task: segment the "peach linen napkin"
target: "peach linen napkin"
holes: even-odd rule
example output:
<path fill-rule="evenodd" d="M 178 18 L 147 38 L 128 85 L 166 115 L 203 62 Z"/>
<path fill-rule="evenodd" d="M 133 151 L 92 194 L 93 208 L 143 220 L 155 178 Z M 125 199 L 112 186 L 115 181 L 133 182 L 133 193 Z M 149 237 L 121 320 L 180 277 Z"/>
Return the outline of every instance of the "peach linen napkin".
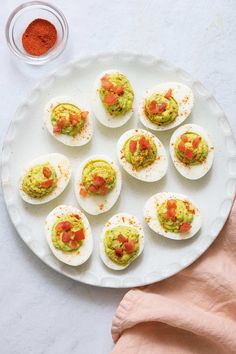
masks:
<path fill-rule="evenodd" d="M 197 261 L 186 269 L 169 279 L 144 287 L 131 290 L 125 295 L 118 308 L 114 317 L 112 327 L 112 335 L 115 345 L 112 354 L 197 354 L 223 354 L 236 353 L 236 202 L 235 202 L 228 220 L 217 239 L 204 255 Z"/>

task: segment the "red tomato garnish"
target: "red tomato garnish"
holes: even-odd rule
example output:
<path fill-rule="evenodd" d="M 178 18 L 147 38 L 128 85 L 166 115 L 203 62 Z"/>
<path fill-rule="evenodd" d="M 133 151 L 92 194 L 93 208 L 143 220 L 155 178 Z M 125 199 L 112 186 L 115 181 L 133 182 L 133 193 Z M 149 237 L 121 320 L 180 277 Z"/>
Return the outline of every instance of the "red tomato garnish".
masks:
<path fill-rule="evenodd" d="M 64 117 L 60 118 L 57 122 L 57 126 L 62 129 L 66 126 L 66 119 Z"/>
<path fill-rule="evenodd" d="M 99 187 L 94 185 L 95 184 L 91 184 L 89 187 L 89 190 L 93 193 L 99 192 L 98 191 Z"/>
<path fill-rule="evenodd" d="M 129 241 L 125 243 L 124 246 L 127 253 L 132 253 L 134 250 L 134 242 L 133 241 Z"/>
<path fill-rule="evenodd" d="M 172 199 L 171 199 L 167 201 L 167 209 L 176 208 L 176 200 Z"/>
<path fill-rule="evenodd" d="M 181 152 L 185 152 L 185 145 L 183 141 L 181 141 L 178 145 L 178 150 Z"/>
<path fill-rule="evenodd" d="M 77 248 L 78 244 L 79 243 L 75 240 L 71 240 L 70 243 L 70 247 L 73 249 Z"/>
<path fill-rule="evenodd" d="M 139 138 L 139 143 L 140 149 L 145 150 L 145 149 L 149 149 L 150 147 L 150 142 L 143 136 L 141 136 L 140 140 Z"/>
<path fill-rule="evenodd" d="M 117 95 L 113 93 L 109 93 L 108 95 L 104 97 L 104 103 L 108 105 L 112 105 L 116 103 L 118 99 L 118 96 Z"/>
<path fill-rule="evenodd" d="M 118 241 L 122 243 L 123 243 L 127 242 L 127 238 L 123 235 L 122 234 L 118 235 Z"/>
<path fill-rule="evenodd" d="M 65 243 L 69 242 L 71 237 L 71 233 L 69 232 L 63 232 L 62 237 L 62 241 Z"/>
<path fill-rule="evenodd" d="M 72 226 L 71 222 L 67 221 L 61 221 L 63 222 L 59 222 L 56 226 L 56 231 L 67 231 L 71 230 Z"/>
<path fill-rule="evenodd" d="M 172 89 L 170 88 L 167 92 L 164 97 L 167 99 L 169 99 L 172 95 Z"/>
<path fill-rule="evenodd" d="M 130 140 L 129 147 L 129 149 L 131 153 L 135 153 L 137 146 L 137 141 L 133 140 Z"/>
<path fill-rule="evenodd" d="M 148 109 L 150 113 L 158 113 L 156 112 L 157 108 L 157 102 L 154 100 L 150 102 Z"/>
<path fill-rule="evenodd" d="M 101 186 L 105 184 L 105 179 L 103 177 L 95 175 L 93 175 L 93 184 L 96 186 Z"/>
<path fill-rule="evenodd" d="M 158 112 L 156 113 L 161 113 L 165 111 L 167 106 L 167 103 L 164 102 L 160 105 L 158 105 Z"/>
<path fill-rule="evenodd" d="M 48 188 L 52 186 L 54 182 L 54 179 L 49 179 L 51 180 L 48 180 L 41 182 L 41 187 L 46 188 Z"/>
<path fill-rule="evenodd" d="M 184 134 L 182 134 L 180 138 L 181 138 L 181 139 L 185 144 L 188 140 L 188 137 Z"/>
<path fill-rule="evenodd" d="M 84 230 L 82 229 L 80 230 L 75 232 L 75 237 L 73 238 L 77 241 L 80 241 L 85 239 Z"/>
<path fill-rule="evenodd" d="M 188 149 L 185 150 L 185 155 L 187 158 L 187 159 L 191 160 L 193 158 L 193 154 L 192 150 Z"/>
<path fill-rule="evenodd" d="M 86 119 L 89 113 L 88 111 L 84 111 L 82 112 L 81 112 L 80 116 L 82 119 Z"/>
<path fill-rule="evenodd" d="M 121 248 L 117 247 L 115 249 L 115 254 L 118 256 L 122 256 L 123 252 Z"/>
<path fill-rule="evenodd" d="M 176 208 L 169 208 L 167 211 L 167 217 L 171 219 L 173 221 L 177 220 L 176 219 Z"/>
<path fill-rule="evenodd" d="M 53 128 L 53 133 L 61 133 L 61 128 L 56 124 Z"/>
<path fill-rule="evenodd" d="M 78 123 L 79 119 L 78 114 L 74 114 L 70 113 L 69 116 L 69 120 L 72 126 L 76 126 Z"/>
<path fill-rule="evenodd" d="M 197 148 L 200 143 L 201 139 L 201 136 L 199 136 L 195 138 L 192 142 L 192 144 L 193 148 Z"/>
<path fill-rule="evenodd" d="M 191 228 L 191 224 L 190 224 L 186 222 L 185 222 L 181 224 L 179 228 L 179 232 L 182 233 L 188 232 Z"/>
<path fill-rule="evenodd" d="M 51 169 L 45 166 L 43 168 L 43 175 L 47 178 L 49 178 L 52 174 L 52 173 Z"/>
<path fill-rule="evenodd" d="M 82 197 L 86 197 L 88 195 L 88 191 L 83 187 L 81 188 L 80 189 L 80 194 Z"/>
<path fill-rule="evenodd" d="M 102 82 L 104 80 L 108 80 L 109 79 L 109 75 L 107 74 L 106 74 L 101 78 Z"/>
<path fill-rule="evenodd" d="M 110 90 L 113 86 L 111 82 L 107 79 L 105 80 L 106 79 L 102 80 L 102 87 L 107 90 Z"/>
<path fill-rule="evenodd" d="M 121 95 L 125 92 L 124 91 L 123 87 L 119 86 L 113 86 L 113 91 L 119 95 Z"/>
<path fill-rule="evenodd" d="M 107 194 L 108 190 L 108 189 L 106 185 L 102 185 L 99 190 L 100 195 L 104 195 Z"/>

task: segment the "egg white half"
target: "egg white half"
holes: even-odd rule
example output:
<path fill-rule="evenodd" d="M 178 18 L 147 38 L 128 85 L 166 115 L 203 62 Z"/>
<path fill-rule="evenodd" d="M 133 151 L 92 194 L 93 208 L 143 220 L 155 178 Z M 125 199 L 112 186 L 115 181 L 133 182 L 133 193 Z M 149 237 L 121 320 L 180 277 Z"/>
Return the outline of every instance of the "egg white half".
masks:
<path fill-rule="evenodd" d="M 106 223 L 102 232 L 102 234 L 100 240 L 100 256 L 105 265 L 110 268 L 114 270 L 122 270 L 126 268 L 134 261 L 135 261 L 142 252 L 144 247 L 144 232 L 142 227 L 139 221 L 133 216 L 126 213 L 119 213 L 110 218 Z M 127 226 L 135 228 L 139 233 L 139 251 L 137 256 L 133 261 L 126 265 L 120 265 L 112 261 L 107 255 L 104 248 L 104 242 L 103 244 L 105 234 L 107 230 L 111 229 L 118 226 Z"/>
<path fill-rule="evenodd" d="M 87 261 L 91 254 L 93 249 L 93 240 L 91 228 L 88 220 L 84 214 L 78 209 L 72 206 L 60 205 L 50 212 L 46 219 L 45 224 L 46 239 L 52 252 L 56 258 L 65 263 L 71 266 L 78 266 L 82 264 Z M 79 249 L 79 254 L 78 251 L 70 252 L 65 252 L 61 250 L 54 247 L 52 240 L 52 230 L 53 226 L 58 219 L 63 216 L 70 214 L 75 214 L 79 215 L 84 225 L 85 234 L 85 238 L 82 245 Z"/>
<path fill-rule="evenodd" d="M 173 134 L 170 140 L 170 152 L 172 160 L 176 168 L 181 175 L 188 179 L 194 180 L 198 179 L 202 177 L 209 171 L 212 166 L 214 158 L 214 147 L 211 138 L 205 129 L 195 124 L 187 124 L 178 128 Z M 188 132 L 193 132 L 200 135 L 205 139 L 207 143 L 209 148 L 208 155 L 206 159 L 203 163 L 196 165 L 187 165 L 180 161 L 176 156 L 174 146 L 179 137 Z"/>
<path fill-rule="evenodd" d="M 74 99 L 70 97 L 66 97 L 60 96 L 62 97 L 56 97 L 49 101 L 45 108 L 44 113 L 44 122 L 47 129 L 52 136 L 57 140 L 66 145 L 71 146 L 81 146 L 87 144 L 91 140 L 93 133 L 93 124 L 90 111 L 86 119 L 85 125 L 80 133 L 73 137 L 69 135 L 63 134 L 55 134 L 53 131 L 53 126 L 51 122 L 51 114 L 54 108 L 55 107 L 60 104 L 65 103 L 73 104 L 81 109 L 81 111 L 88 111 L 88 109 L 82 108 L 78 102 Z"/>
<path fill-rule="evenodd" d="M 168 165 L 168 161 L 165 149 L 163 145 L 159 139 L 154 135 L 146 130 L 140 129 L 132 129 L 125 132 L 119 139 L 117 145 L 118 158 L 121 165 L 124 169 L 128 173 L 135 178 L 147 182 L 152 182 L 160 180 L 167 172 Z M 131 137 L 139 134 L 143 135 L 148 136 L 152 138 L 157 148 L 157 157 L 155 161 L 150 165 L 137 171 L 125 158 L 123 148 L 126 141 Z"/>
<path fill-rule="evenodd" d="M 171 129 L 181 124 L 190 114 L 193 108 L 194 98 L 192 90 L 187 86 L 181 83 L 175 82 L 165 82 L 158 85 L 153 88 L 146 91 L 140 103 L 139 108 L 139 118 L 143 125 L 150 129 L 157 131 L 163 131 Z M 170 89 L 172 89 L 172 95 L 178 104 L 179 108 L 178 115 L 174 121 L 169 124 L 164 125 L 160 126 L 153 123 L 147 118 L 144 112 L 145 101 L 153 94 L 158 92 L 159 93 L 166 93 Z"/>
<path fill-rule="evenodd" d="M 95 115 L 98 121 L 105 126 L 111 128 L 115 128 L 120 127 L 126 123 L 131 117 L 133 114 L 133 108 L 125 114 L 120 116 L 112 116 L 107 112 L 102 103 L 99 94 L 99 90 L 101 86 L 101 78 L 106 74 L 110 74 L 119 72 L 120 73 L 126 76 L 126 75 L 122 73 L 118 70 L 112 69 L 114 70 L 108 70 L 100 74 L 96 80 L 94 84 L 92 99 L 92 108 Z"/>
<path fill-rule="evenodd" d="M 22 198 L 26 202 L 32 204 L 43 204 L 48 202 L 54 199 L 60 195 L 64 190 L 68 184 L 71 177 L 72 169 L 71 171 L 71 166 L 70 162 L 67 157 L 61 154 L 57 153 L 50 153 L 52 154 L 43 155 L 35 159 L 26 165 L 21 175 L 19 183 L 19 191 Z M 34 198 L 25 193 L 22 188 L 23 179 L 28 171 L 35 166 L 47 163 L 49 162 L 55 170 L 57 175 L 57 179 L 58 179 L 56 188 L 49 194 L 41 198 Z"/>
<path fill-rule="evenodd" d="M 121 173 L 118 167 L 111 158 L 106 155 L 92 155 L 81 163 L 76 173 L 75 180 L 75 194 L 78 202 L 81 207 L 88 213 L 92 215 L 97 215 L 105 212 L 112 208 L 116 202 L 120 194 L 122 185 L 122 180 Z M 96 160 L 103 160 L 109 163 L 116 172 L 116 183 L 114 187 L 110 192 L 103 196 L 97 195 L 89 195 L 83 198 L 80 194 L 80 189 L 82 182 L 82 173 L 84 168 L 87 163 Z"/>
<path fill-rule="evenodd" d="M 150 228 L 155 232 L 160 235 L 170 239 L 177 240 L 185 240 L 190 238 L 194 236 L 198 232 L 201 227 L 202 223 L 202 218 L 199 210 L 195 203 L 194 203 L 187 197 L 181 194 L 168 192 L 161 192 L 163 193 L 158 193 L 149 198 L 146 203 L 144 209 L 144 214 L 145 220 Z M 189 232 L 183 233 L 166 232 L 163 228 L 159 222 L 157 215 L 157 211 L 156 204 L 160 205 L 168 199 L 175 199 L 186 200 L 193 206 L 195 210 L 195 214 L 193 220 L 191 224 L 191 228 Z"/>

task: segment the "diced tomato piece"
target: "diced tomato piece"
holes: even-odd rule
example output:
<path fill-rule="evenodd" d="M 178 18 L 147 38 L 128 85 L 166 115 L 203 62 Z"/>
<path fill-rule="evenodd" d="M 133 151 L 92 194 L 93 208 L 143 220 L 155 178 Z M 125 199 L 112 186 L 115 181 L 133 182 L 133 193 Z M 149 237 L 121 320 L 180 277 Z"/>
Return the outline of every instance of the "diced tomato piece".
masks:
<path fill-rule="evenodd" d="M 201 136 L 199 136 L 195 138 L 192 142 L 192 144 L 193 148 L 197 148 L 201 141 Z"/>
<path fill-rule="evenodd" d="M 109 90 L 113 87 L 112 83 L 108 80 L 102 80 L 102 87 L 107 90 Z"/>
<path fill-rule="evenodd" d="M 137 146 L 137 141 L 133 140 L 130 140 L 129 147 L 129 149 L 131 153 L 135 153 Z"/>
<path fill-rule="evenodd" d="M 79 120 L 78 114 L 74 114 L 70 113 L 69 116 L 69 120 L 72 126 L 76 126 L 78 124 Z"/>
<path fill-rule="evenodd" d="M 63 117 L 61 118 L 57 121 L 57 126 L 61 128 L 62 130 L 66 125 L 66 119 Z"/>
<path fill-rule="evenodd" d="M 134 250 L 134 242 L 133 241 L 129 241 L 125 243 L 124 246 L 127 253 L 132 253 Z"/>
<path fill-rule="evenodd" d="M 70 246 L 72 249 L 76 249 L 78 246 L 78 242 L 75 240 L 71 240 L 70 242 Z"/>
<path fill-rule="evenodd" d="M 104 97 L 104 103 L 108 105 L 112 105 L 116 103 L 118 99 L 118 96 L 117 95 L 113 93 L 109 93 L 108 95 Z"/>
<path fill-rule="evenodd" d="M 115 249 L 115 254 L 118 256 L 122 256 L 123 252 L 123 250 L 121 248 L 117 247 Z"/>
<path fill-rule="evenodd" d="M 59 222 L 56 227 L 56 231 L 67 231 L 71 230 L 72 226 L 71 222 L 67 221 L 61 221 L 63 222 Z"/>
<path fill-rule="evenodd" d="M 102 82 L 104 80 L 109 80 L 109 76 L 110 75 L 106 74 L 101 78 Z"/>
<path fill-rule="evenodd" d="M 140 149 L 145 150 L 145 149 L 149 149 L 150 147 L 150 143 L 148 139 L 147 139 L 143 136 L 141 136 L 140 140 L 139 138 L 139 143 Z"/>
<path fill-rule="evenodd" d="M 93 175 L 93 184 L 96 186 L 101 186 L 105 184 L 105 179 L 103 177 L 95 175 Z"/>
<path fill-rule="evenodd" d="M 100 195 L 104 195 L 107 194 L 108 190 L 107 186 L 106 185 L 102 185 L 102 187 L 101 185 L 99 191 Z"/>
<path fill-rule="evenodd" d="M 82 197 L 86 197 L 88 195 L 88 191 L 83 187 L 81 188 L 80 189 L 80 194 Z"/>
<path fill-rule="evenodd" d="M 161 113 L 165 111 L 167 106 L 167 103 L 164 102 L 160 105 L 158 105 L 158 112 L 156 113 Z"/>
<path fill-rule="evenodd" d="M 53 128 L 53 133 L 61 133 L 61 128 L 56 124 Z"/>
<path fill-rule="evenodd" d="M 118 235 L 118 241 L 122 243 L 123 243 L 127 242 L 127 238 L 123 235 L 122 234 Z"/>
<path fill-rule="evenodd" d="M 82 113 L 81 111 L 80 117 L 85 120 L 87 117 L 89 113 L 88 111 L 83 111 Z"/>
<path fill-rule="evenodd" d="M 167 211 L 167 217 L 171 219 L 173 221 L 177 220 L 176 219 L 176 208 L 169 208 Z"/>
<path fill-rule="evenodd" d="M 119 86 L 114 86 L 113 89 L 113 91 L 119 95 L 121 95 L 125 92 L 124 91 L 123 87 Z"/>
<path fill-rule="evenodd" d="M 99 188 L 100 187 L 93 185 L 95 184 L 91 184 L 89 187 L 89 190 L 93 193 L 94 193 L 98 192 Z"/>
<path fill-rule="evenodd" d="M 188 140 L 188 137 L 184 134 L 182 134 L 180 138 L 181 138 L 181 139 L 185 144 Z"/>
<path fill-rule="evenodd" d="M 75 238 L 73 238 L 77 241 L 80 241 L 85 239 L 85 237 L 84 230 L 82 229 L 80 230 L 75 232 Z"/>
<path fill-rule="evenodd" d="M 172 95 L 172 89 L 170 88 L 164 96 L 166 99 L 170 99 L 170 98 Z"/>
<path fill-rule="evenodd" d="M 167 201 L 167 209 L 169 209 L 174 208 L 175 210 L 176 206 L 176 200 L 172 199 L 171 199 Z"/>
<path fill-rule="evenodd" d="M 193 157 L 193 151 L 189 149 L 186 149 L 185 151 L 185 155 L 187 158 L 187 159 L 191 160 Z"/>
<path fill-rule="evenodd" d="M 48 188 L 52 186 L 54 182 L 54 179 L 51 179 L 41 182 L 41 187 L 44 188 Z"/>
<path fill-rule="evenodd" d="M 48 167 L 44 166 L 43 169 L 43 175 L 47 178 L 51 177 L 52 173 L 51 169 Z"/>
<path fill-rule="evenodd" d="M 65 243 L 69 242 L 71 238 L 71 233 L 69 232 L 63 232 L 62 237 L 62 241 Z"/>
<path fill-rule="evenodd" d="M 184 142 L 182 140 L 178 145 L 178 150 L 181 152 L 185 152 L 185 148 L 186 150 Z"/>
<path fill-rule="evenodd" d="M 157 102 L 154 100 L 152 100 L 149 105 L 148 109 L 150 113 L 157 113 Z"/>
<path fill-rule="evenodd" d="M 179 228 L 179 232 L 181 233 L 185 233 L 188 232 L 191 228 L 191 224 L 190 224 L 186 222 L 185 222 L 181 224 Z"/>

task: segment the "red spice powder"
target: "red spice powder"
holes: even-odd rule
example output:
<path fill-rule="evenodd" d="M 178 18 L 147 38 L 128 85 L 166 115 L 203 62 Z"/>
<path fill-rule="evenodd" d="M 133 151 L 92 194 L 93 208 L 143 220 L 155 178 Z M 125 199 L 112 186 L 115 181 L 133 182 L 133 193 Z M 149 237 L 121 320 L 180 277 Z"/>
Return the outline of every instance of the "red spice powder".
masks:
<path fill-rule="evenodd" d="M 30 23 L 23 34 L 22 39 L 22 43 L 25 51 L 31 55 L 36 56 L 40 56 L 46 53 L 50 49 L 54 46 L 57 39 L 57 31 L 54 25 L 48 21 L 44 19 L 36 19 Z"/>

